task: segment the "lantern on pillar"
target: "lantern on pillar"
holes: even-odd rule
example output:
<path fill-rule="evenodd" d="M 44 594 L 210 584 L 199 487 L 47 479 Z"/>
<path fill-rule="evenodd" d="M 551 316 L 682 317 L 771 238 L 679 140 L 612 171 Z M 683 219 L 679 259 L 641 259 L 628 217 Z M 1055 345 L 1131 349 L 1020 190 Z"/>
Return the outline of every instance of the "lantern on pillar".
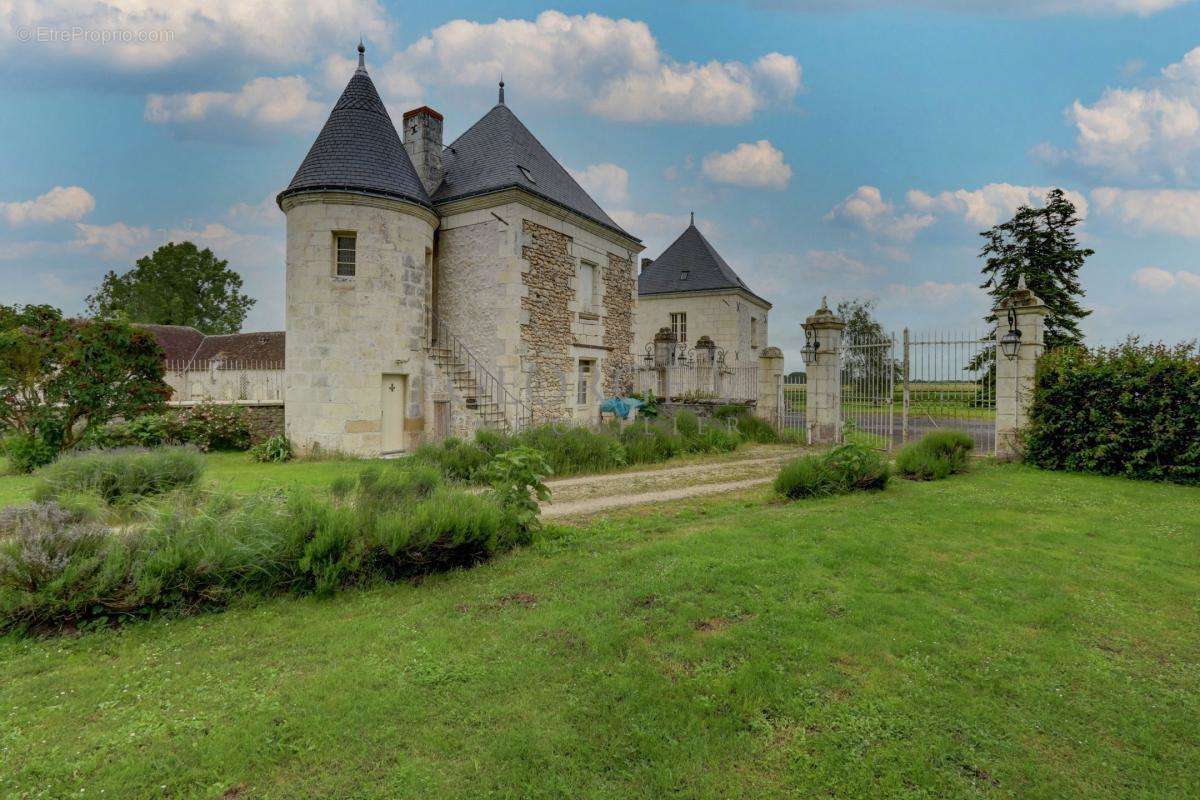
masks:
<path fill-rule="evenodd" d="M 802 350 L 803 359 L 806 365 L 811 365 L 815 362 L 820 346 L 815 330 L 810 326 L 805 325 L 804 330 L 806 338 L 805 344 Z"/>
<path fill-rule="evenodd" d="M 1016 358 L 1020 349 L 1021 343 L 1021 333 L 1018 327 L 1016 313 L 1013 308 L 1009 308 L 1008 313 L 1008 320 L 1009 330 L 1000 337 L 1000 345 L 1003 353 L 1007 359 L 1012 360 Z"/>

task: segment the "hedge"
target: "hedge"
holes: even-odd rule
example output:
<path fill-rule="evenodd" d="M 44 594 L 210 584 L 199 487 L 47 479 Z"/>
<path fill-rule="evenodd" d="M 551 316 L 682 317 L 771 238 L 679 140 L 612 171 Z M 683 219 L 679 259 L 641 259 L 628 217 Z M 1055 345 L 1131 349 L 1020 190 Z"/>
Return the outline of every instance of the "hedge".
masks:
<path fill-rule="evenodd" d="M 1027 460 L 1040 467 L 1200 485 L 1200 351 L 1194 341 L 1171 347 L 1160 344 L 1144 344 L 1133 338 L 1114 348 L 1066 349 L 1046 354 L 1039 360 L 1025 441 Z"/>

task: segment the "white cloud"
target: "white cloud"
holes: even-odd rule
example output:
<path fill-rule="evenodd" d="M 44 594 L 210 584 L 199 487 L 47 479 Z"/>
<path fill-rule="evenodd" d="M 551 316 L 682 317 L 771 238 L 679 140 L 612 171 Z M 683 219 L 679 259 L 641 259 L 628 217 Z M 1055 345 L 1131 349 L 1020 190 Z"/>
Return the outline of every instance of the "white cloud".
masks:
<path fill-rule="evenodd" d="M 884 270 L 880 267 L 868 264 L 852 256 L 841 250 L 828 251 L 824 250 L 809 250 L 805 255 L 805 264 L 808 274 L 815 276 L 842 277 L 863 277 L 882 274 Z"/>
<path fill-rule="evenodd" d="M 877 187 L 863 185 L 825 215 L 825 221 L 839 221 L 861 229 L 871 234 L 896 241 L 911 241 L 920 230 L 931 225 L 936 218 L 927 212 L 921 214 L 898 212 L 892 203 L 885 200 Z"/>
<path fill-rule="evenodd" d="M 71 246 L 80 249 L 95 250 L 109 258 L 118 258 L 128 256 L 137 249 L 145 246 L 150 240 L 150 228 L 143 226 L 130 226 L 122 222 L 107 225 L 93 225 L 81 223 L 76 223 L 77 235 Z"/>
<path fill-rule="evenodd" d="M 826 11 L 871 8 L 893 8 L 897 6 L 963 12 L 1034 15 L 1043 16 L 1072 14 L 1101 15 L 1132 14 L 1146 16 L 1187 3 L 1192 0 L 848 0 L 757 0 L 756 4 L 776 8 L 780 7 L 804 10 Z"/>
<path fill-rule="evenodd" d="M 1103 213 L 1112 215 L 1141 232 L 1158 232 L 1190 237 L 1200 237 L 1200 190 L 1131 190 L 1108 187 L 1101 187 L 1092 191 L 1091 196 L 1096 207 Z"/>
<path fill-rule="evenodd" d="M 727 153 L 712 153 L 704 157 L 702 164 L 703 173 L 713 181 L 747 187 L 781 190 L 786 188 L 792 175 L 792 168 L 785 163 L 783 153 L 764 138 L 754 143 L 742 143 Z"/>
<path fill-rule="evenodd" d="M 502 73 L 514 99 L 544 98 L 558 103 L 577 102 L 595 114 L 612 120 L 648 122 L 661 121 L 733 124 L 747 121 L 755 112 L 774 105 L 790 103 L 801 87 L 801 67 L 792 56 L 770 52 L 751 64 L 736 61 L 678 62 L 663 54 L 645 22 L 607 17 L 599 14 L 572 15 L 548 9 L 532 20 L 502 18 L 488 24 L 459 19 L 443 24 L 393 58 L 382 72 L 385 85 L 395 83 L 414 96 L 421 83 L 446 83 L 460 86 L 493 87 Z"/>
<path fill-rule="evenodd" d="M 310 87 L 302 76 L 277 77 L 260 77 L 249 81 L 236 92 L 209 91 L 190 93 L 148 95 L 143 117 L 151 123 L 172 125 L 185 134 L 226 136 L 274 130 L 309 129 L 319 122 L 326 112 L 326 105 L 310 97 Z"/>
<path fill-rule="evenodd" d="M 1081 163 L 1123 178 L 1142 181 L 1186 180 L 1195 173 L 1200 146 L 1200 48 L 1194 48 L 1180 61 L 1165 67 L 1157 78 L 1142 87 L 1106 89 L 1097 101 L 1088 106 L 1076 99 L 1066 115 L 1076 128 L 1075 156 Z"/>
<path fill-rule="evenodd" d="M 1173 273 L 1157 267 L 1145 267 L 1133 272 L 1132 281 L 1141 288 L 1157 293 L 1165 293 L 1174 289 L 1200 290 L 1200 274 L 1185 270 L 1180 270 Z"/>
<path fill-rule="evenodd" d="M 960 216 L 973 225 L 988 228 L 1010 218 L 1017 208 L 1023 205 L 1035 207 L 1042 204 L 1052 187 L 1021 186 L 1004 183 L 993 183 L 976 190 L 960 189 L 931 195 L 919 190 L 910 190 L 906 196 L 907 203 L 916 210 L 929 213 L 944 212 Z M 1081 219 L 1086 217 L 1088 210 L 1086 198 L 1078 192 L 1065 190 L 1066 197 L 1075 205 Z"/>
<path fill-rule="evenodd" d="M 629 173 L 623 168 L 611 162 L 591 165 L 580 171 L 571 171 L 571 174 L 590 195 L 600 203 L 617 204 L 627 203 L 629 198 L 628 189 Z"/>
<path fill-rule="evenodd" d="M 253 204 L 242 202 L 236 204 L 228 210 L 227 215 L 231 222 L 257 227 L 283 226 L 285 219 L 276 202 L 276 193 L 273 192 L 257 203 Z"/>
<path fill-rule="evenodd" d="M 0 215 L 11 225 L 18 225 L 80 219 L 93 210 L 95 206 L 94 197 L 82 187 L 74 186 L 65 187 L 57 186 L 33 200 L 8 202 L 0 202 Z"/>
<path fill-rule="evenodd" d="M 231 64 L 283 66 L 306 64 L 313 54 L 334 45 L 351 46 L 360 34 L 383 41 L 391 28 L 378 0 L 276 0 L 266 3 L 237 0 L 172 0 L 166 3 L 149 0 L 41 0 L 0 2 L 0 53 L 15 63 L 34 64 L 44 70 L 48 61 L 84 62 L 105 68 L 100 77 L 111 77 L 111 73 L 152 73 L 205 63 L 220 70 Z M 21 30 L 28 32 L 33 39 L 22 42 Z"/>

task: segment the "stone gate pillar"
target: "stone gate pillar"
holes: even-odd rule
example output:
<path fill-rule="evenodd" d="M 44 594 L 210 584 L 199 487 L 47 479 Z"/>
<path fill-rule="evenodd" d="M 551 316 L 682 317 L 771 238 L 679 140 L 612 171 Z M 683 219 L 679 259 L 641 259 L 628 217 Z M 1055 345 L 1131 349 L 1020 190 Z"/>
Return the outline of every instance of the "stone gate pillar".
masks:
<path fill-rule="evenodd" d="M 1004 460 L 1018 459 L 1023 451 L 1020 439 L 1021 432 L 1028 422 L 1033 389 L 1036 362 L 1044 351 L 1044 327 L 1048 308 L 1024 283 L 1023 276 L 1016 289 L 997 305 L 995 312 L 997 318 L 996 339 L 996 443 L 997 457 Z M 1015 315 L 1016 330 L 1020 331 L 1020 342 L 1013 357 L 1009 358 L 1004 352 L 1003 338 L 1009 330 L 1009 311 Z"/>
<path fill-rule="evenodd" d="M 778 427 L 782 424 L 780 400 L 784 365 L 783 353 L 778 347 L 768 346 L 760 354 L 758 368 L 758 383 L 755 415 Z"/>
<path fill-rule="evenodd" d="M 676 337 L 670 328 L 663 327 L 653 336 L 653 365 L 656 371 L 658 388 L 657 395 L 669 401 L 671 392 L 669 367 L 674 363 L 676 344 Z"/>
<path fill-rule="evenodd" d="M 805 320 L 804 327 L 816 349 L 810 356 L 811 360 L 807 365 L 806 410 L 806 424 L 809 442 L 814 444 L 837 441 L 840 428 L 842 394 L 840 360 L 841 340 L 845 322 L 831 311 L 823 298 L 821 307 Z"/>

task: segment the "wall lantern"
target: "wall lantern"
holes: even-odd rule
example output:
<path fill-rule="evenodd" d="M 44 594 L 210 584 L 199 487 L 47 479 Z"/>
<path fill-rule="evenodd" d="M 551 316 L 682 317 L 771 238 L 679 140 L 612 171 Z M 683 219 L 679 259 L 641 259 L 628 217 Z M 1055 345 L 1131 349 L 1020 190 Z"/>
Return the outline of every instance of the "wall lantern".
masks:
<path fill-rule="evenodd" d="M 811 365 L 815 363 L 820 348 L 820 344 L 813 328 L 805 326 L 806 341 L 802 351 L 803 359 L 806 365 Z"/>
<path fill-rule="evenodd" d="M 1008 321 L 1009 329 L 1000 339 L 1000 346 L 1006 358 L 1010 360 L 1015 359 L 1019 351 L 1021 344 L 1021 333 L 1017 326 L 1017 319 L 1015 310 L 1010 308 L 1008 311 Z"/>

